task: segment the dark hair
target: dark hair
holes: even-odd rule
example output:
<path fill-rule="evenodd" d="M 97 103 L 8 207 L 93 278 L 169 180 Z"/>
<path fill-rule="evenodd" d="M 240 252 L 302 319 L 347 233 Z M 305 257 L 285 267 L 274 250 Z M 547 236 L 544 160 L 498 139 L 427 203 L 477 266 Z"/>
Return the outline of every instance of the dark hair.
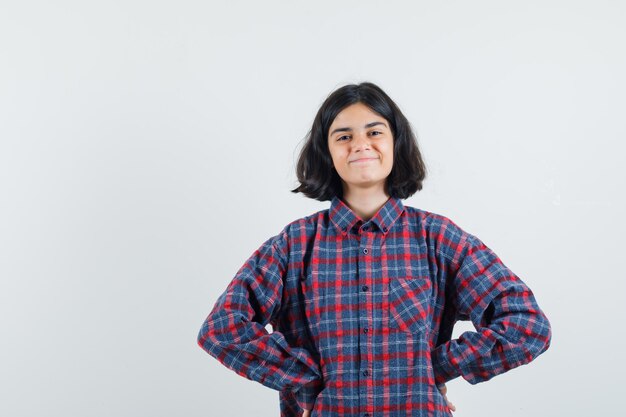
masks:
<path fill-rule="evenodd" d="M 385 189 L 390 196 L 405 199 L 422 189 L 422 183 L 426 175 L 426 168 L 417 144 L 417 139 L 408 121 L 394 102 L 381 88 L 370 82 L 346 85 L 331 93 L 322 104 L 316 115 L 311 129 L 306 136 L 306 141 L 299 155 L 296 172 L 300 185 L 291 191 L 295 193 L 301 192 L 308 197 L 321 201 L 331 200 L 334 196 L 343 197 L 343 189 L 341 179 L 334 167 L 328 146 L 328 135 L 329 129 L 336 116 L 345 108 L 353 104 L 362 103 L 385 119 L 390 125 L 394 140 L 393 167 L 385 183 Z"/>

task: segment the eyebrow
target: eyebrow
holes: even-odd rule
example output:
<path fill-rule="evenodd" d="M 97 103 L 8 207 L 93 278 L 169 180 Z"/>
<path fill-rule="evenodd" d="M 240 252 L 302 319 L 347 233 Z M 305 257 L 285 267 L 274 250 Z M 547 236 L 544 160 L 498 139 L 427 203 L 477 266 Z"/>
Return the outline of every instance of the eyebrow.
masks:
<path fill-rule="evenodd" d="M 330 136 L 334 135 L 335 133 L 342 132 L 348 132 L 353 130 L 352 128 L 348 127 L 341 127 L 343 128 L 338 128 L 333 130 L 330 134 Z M 364 127 L 366 129 L 374 126 L 381 125 L 382 125 L 386 127 L 388 126 L 383 122 L 377 121 L 366 124 Z"/>

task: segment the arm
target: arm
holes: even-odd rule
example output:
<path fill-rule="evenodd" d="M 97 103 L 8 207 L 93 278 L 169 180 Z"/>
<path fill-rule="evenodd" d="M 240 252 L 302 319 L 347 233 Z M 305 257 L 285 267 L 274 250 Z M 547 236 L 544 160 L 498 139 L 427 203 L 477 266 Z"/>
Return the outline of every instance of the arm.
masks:
<path fill-rule="evenodd" d="M 437 346 L 431 354 L 436 383 L 440 385 L 459 376 L 474 384 L 488 380 L 497 375 L 529 362 L 545 351 L 549 347 L 551 339 L 551 327 L 547 318 L 538 305 L 532 291 L 521 279 L 505 266 L 495 253 L 476 237 L 462 230 L 449 220 L 442 223 L 442 229 L 438 238 L 438 262 L 446 272 L 446 307 L 454 310 L 455 321 L 471 319 L 477 332 L 467 331 L 454 340 L 449 340 Z"/>
<path fill-rule="evenodd" d="M 283 286 L 283 280 L 287 267 L 287 252 L 285 235 L 281 234 L 267 240 L 250 257 L 239 270 L 224 292 L 220 296 L 201 328 L 197 338 L 198 345 L 224 365 L 238 374 L 276 390 L 288 390 L 296 392 L 300 406 L 311 406 L 320 389 L 321 373 L 311 354 L 304 348 L 290 345 L 282 333 L 275 331 L 269 334 L 264 327 L 272 321 L 280 309 Z"/>

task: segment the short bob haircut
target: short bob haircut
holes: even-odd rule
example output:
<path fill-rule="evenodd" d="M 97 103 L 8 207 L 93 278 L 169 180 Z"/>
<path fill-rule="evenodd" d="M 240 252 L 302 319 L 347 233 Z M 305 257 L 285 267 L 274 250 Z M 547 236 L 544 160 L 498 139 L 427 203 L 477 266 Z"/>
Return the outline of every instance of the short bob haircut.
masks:
<path fill-rule="evenodd" d="M 296 174 L 300 185 L 291 191 L 295 193 L 301 192 L 310 198 L 322 201 L 332 200 L 333 196 L 343 197 L 342 182 L 333 164 L 328 145 L 328 137 L 329 129 L 336 116 L 345 108 L 355 103 L 363 103 L 386 120 L 390 125 L 394 142 L 393 159 L 393 167 L 385 183 L 386 192 L 393 197 L 404 199 L 409 197 L 422 188 L 422 183 L 426 175 L 426 168 L 417 144 L 417 139 L 408 121 L 394 102 L 381 88 L 370 82 L 346 85 L 331 93 L 323 103 L 316 115 L 311 129 L 307 135 L 297 163 Z"/>

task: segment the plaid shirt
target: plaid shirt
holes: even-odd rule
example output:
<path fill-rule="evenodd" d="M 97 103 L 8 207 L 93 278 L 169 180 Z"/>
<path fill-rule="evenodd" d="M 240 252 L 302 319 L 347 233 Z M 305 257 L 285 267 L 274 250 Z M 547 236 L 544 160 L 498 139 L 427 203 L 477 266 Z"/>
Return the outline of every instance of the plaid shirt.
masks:
<path fill-rule="evenodd" d="M 301 416 L 302 408 L 313 409 L 312 417 L 452 416 L 437 386 L 460 375 L 473 385 L 531 361 L 550 347 L 551 325 L 538 305 L 530 288 L 517 276 L 482 242 L 442 215 L 403 205 L 401 200 L 391 197 L 369 221 L 363 221 L 339 198 L 333 198 L 330 208 L 290 223 L 277 235 L 264 242 L 247 260 L 221 295 L 200 329 L 197 343 L 212 356 L 236 373 L 279 391 L 281 417 Z M 463 332 L 457 339 L 451 340 L 453 326 L 457 320 L 471 320 L 476 330 Z M 273 332 L 267 333 L 266 324 L 271 324 Z"/>

